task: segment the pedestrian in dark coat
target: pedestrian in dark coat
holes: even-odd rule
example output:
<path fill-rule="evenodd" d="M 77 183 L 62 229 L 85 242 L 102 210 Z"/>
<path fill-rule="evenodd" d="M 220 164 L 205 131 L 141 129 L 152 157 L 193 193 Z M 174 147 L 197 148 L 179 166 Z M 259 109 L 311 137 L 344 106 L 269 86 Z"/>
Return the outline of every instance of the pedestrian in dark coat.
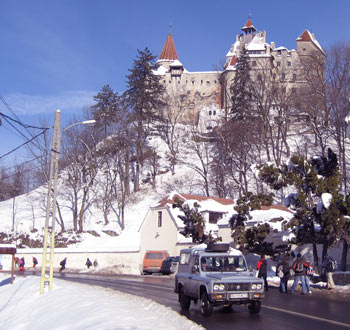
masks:
<path fill-rule="evenodd" d="M 265 258 L 265 255 L 261 255 L 261 257 L 257 264 L 258 276 L 259 278 L 263 278 L 264 282 L 265 290 L 268 291 L 267 274 L 267 262 Z"/>
<path fill-rule="evenodd" d="M 86 265 L 88 269 L 92 266 L 92 263 L 88 257 L 86 262 L 85 266 Z"/>
<path fill-rule="evenodd" d="M 35 270 L 35 268 L 38 263 L 38 261 L 36 257 L 31 258 L 33 259 L 33 267 Z"/>
<path fill-rule="evenodd" d="M 60 263 L 61 268 L 60 268 L 59 272 L 63 271 L 65 269 L 67 258 L 64 258 Z"/>
<path fill-rule="evenodd" d="M 287 293 L 288 291 L 288 285 L 290 266 L 285 256 L 283 256 L 278 264 L 276 268 L 276 277 L 277 275 L 280 279 L 280 289 L 282 293 Z"/>

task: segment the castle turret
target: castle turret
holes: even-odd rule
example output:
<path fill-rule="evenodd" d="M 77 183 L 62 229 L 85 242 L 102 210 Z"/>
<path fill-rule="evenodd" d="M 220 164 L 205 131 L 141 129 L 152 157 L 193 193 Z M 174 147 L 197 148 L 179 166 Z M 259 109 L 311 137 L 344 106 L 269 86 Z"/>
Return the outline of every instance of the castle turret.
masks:
<path fill-rule="evenodd" d="M 243 31 L 247 34 L 253 33 L 257 30 L 256 29 L 252 23 L 251 19 L 251 15 L 249 15 L 249 17 L 245 25 L 240 29 Z"/>
<path fill-rule="evenodd" d="M 169 33 L 163 47 L 157 62 L 160 66 L 161 65 L 166 68 L 171 70 L 172 67 L 176 67 L 176 71 L 183 69 L 183 66 L 179 60 L 175 45 L 171 31 L 169 31 Z"/>

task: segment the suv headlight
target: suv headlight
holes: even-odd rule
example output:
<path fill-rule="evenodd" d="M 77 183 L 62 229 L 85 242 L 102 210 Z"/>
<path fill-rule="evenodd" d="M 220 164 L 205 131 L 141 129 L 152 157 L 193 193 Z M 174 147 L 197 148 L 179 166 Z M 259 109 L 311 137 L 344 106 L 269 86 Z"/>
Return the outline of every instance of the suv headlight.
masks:
<path fill-rule="evenodd" d="M 216 291 L 224 291 L 225 289 L 225 284 L 221 283 L 215 283 L 213 286 L 213 290 Z"/>
<path fill-rule="evenodd" d="M 261 290 L 262 288 L 262 284 L 258 284 L 260 283 L 256 284 L 254 282 L 251 286 L 251 289 L 254 290 Z"/>

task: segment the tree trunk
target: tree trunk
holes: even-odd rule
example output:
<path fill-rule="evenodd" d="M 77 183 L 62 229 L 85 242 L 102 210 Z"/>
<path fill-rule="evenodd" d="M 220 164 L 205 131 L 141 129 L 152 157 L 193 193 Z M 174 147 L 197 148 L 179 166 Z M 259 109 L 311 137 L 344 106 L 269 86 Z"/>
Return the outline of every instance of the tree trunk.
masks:
<path fill-rule="evenodd" d="M 326 241 L 323 245 L 322 254 L 322 261 L 324 260 L 327 255 L 328 248 L 328 244 Z"/>
<path fill-rule="evenodd" d="M 319 260 L 318 256 L 317 247 L 316 243 L 314 243 L 312 244 L 313 248 L 314 264 L 314 265 L 316 269 L 319 265 Z"/>
<path fill-rule="evenodd" d="M 347 255 L 349 247 L 349 245 L 348 243 L 344 238 L 343 242 L 343 246 L 341 260 L 341 271 L 346 271 L 347 259 Z"/>
<path fill-rule="evenodd" d="M 61 227 L 61 232 L 65 232 L 65 227 L 61 212 L 59 205 L 59 204 L 56 200 L 56 207 L 58 212 L 59 222 L 59 223 Z"/>

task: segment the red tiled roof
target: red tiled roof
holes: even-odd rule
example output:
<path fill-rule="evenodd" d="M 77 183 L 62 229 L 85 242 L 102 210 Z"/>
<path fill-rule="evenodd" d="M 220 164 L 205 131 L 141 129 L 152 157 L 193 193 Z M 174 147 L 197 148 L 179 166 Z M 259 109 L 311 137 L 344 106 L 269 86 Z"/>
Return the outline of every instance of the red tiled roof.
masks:
<path fill-rule="evenodd" d="M 181 200 L 185 199 L 186 200 L 195 200 L 200 201 L 213 200 L 223 205 L 230 205 L 234 203 L 233 200 L 229 199 L 214 197 L 202 196 L 187 194 L 175 194 L 172 200 L 170 200 L 168 196 L 162 199 L 157 206 L 158 207 L 164 206 L 167 204 L 174 203 L 175 196 L 176 197 L 177 197 Z"/>
<path fill-rule="evenodd" d="M 252 23 L 251 19 L 249 18 L 246 23 L 245 26 L 243 26 L 241 30 L 245 31 L 246 30 L 250 30 L 248 29 L 252 30 L 256 31 L 256 30 L 253 24 Z"/>
<path fill-rule="evenodd" d="M 233 56 L 231 60 L 230 65 L 233 66 L 237 64 L 237 57 L 235 56 Z"/>
<path fill-rule="evenodd" d="M 275 209 L 287 212 L 294 213 L 286 207 L 282 205 L 276 204 L 274 204 L 270 206 L 263 206 L 262 205 L 261 210 L 266 210 Z"/>
<path fill-rule="evenodd" d="M 311 41 L 311 42 L 313 41 L 311 37 L 310 32 L 307 30 L 305 30 L 297 39 L 297 41 Z"/>
<path fill-rule="evenodd" d="M 158 60 L 177 60 L 178 58 L 173 38 L 171 33 L 170 31 L 164 45 Z"/>

